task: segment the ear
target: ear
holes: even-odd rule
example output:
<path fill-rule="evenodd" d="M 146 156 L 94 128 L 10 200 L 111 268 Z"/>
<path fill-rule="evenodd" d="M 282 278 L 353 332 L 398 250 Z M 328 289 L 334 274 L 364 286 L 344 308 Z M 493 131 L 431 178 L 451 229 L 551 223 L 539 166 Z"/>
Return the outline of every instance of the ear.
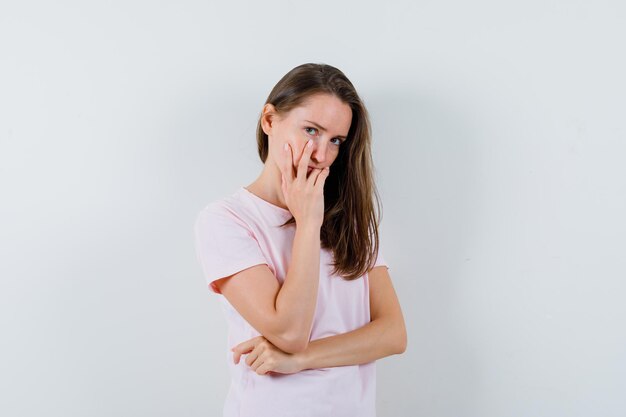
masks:
<path fill-rule="evenodd" d="M 266 103 L 262 110 L 261 125 L 265 134 L 270 135 L 272 128 L 272 123 L 276 120 L 277 116 L 276 110 L 274 106 L 270 103 Z"/>

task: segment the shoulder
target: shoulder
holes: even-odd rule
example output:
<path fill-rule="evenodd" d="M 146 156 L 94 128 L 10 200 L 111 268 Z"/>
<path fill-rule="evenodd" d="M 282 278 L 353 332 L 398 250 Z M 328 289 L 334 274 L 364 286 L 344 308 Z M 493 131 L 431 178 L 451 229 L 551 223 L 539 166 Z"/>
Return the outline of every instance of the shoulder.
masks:
<path fill-rule="evenodd" d="M 201 209 L 197 214 L 195 222 L 195 226 L 196 233 L 223 232 L 232 233 L 236 235 L 246 234 L 254 237 L 262 224 L 258 211 L 252 202 L 239 190 L 231 194 L 210 202 Z"/>
<path fill-rule="evenodd" d="M 247 209 L 245 200 L 241 198 L 241 193 L 237 191 L 228 195 L 209 202 L 197 213 L 197 220 L 207 220 L 215 218 L 233 218 L 233 219 L 246 217 L 245 216 Z"/>
<path fill-rule="evenodd" d="M 208 204 L 197 213 L 195 224 L 196 229 L 204 227 L 215 227 L 219 226 L 223 227 L 234 226 L 246 226 L 245 216 L 240 208 L 230 202 L 226 199 L 221 199 Z"/>

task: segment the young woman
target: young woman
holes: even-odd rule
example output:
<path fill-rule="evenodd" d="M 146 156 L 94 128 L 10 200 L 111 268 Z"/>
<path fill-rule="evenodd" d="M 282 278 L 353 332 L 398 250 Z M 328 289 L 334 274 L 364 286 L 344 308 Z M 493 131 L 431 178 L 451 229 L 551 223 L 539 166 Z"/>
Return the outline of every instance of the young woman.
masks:
<path fill-rule="evenodd" d="M 196 250 L 210 289 L 219 295 L 229 326 L 227 357 L 231 374 L 231 383 L 224 407 L 224 417 L 323 417 L 375 417 L 376 377 L 375 361 L 386 356 L 404 353 L 407 341 L 404 319 L 379 244 L 380 206 L 374 180 L 371 152 L 371 132 L 367 110 L 352 84 L 340 70 L 329 65 L 308 63 L 291 69 L 273 88 L 262 110 L 257 129 L 258 153 L 265 167 L 255 181 L 225 197 L 212 202 L 200 211 L 195 224 Z M 379 210 L 374 212 L 374 200 Z"/>

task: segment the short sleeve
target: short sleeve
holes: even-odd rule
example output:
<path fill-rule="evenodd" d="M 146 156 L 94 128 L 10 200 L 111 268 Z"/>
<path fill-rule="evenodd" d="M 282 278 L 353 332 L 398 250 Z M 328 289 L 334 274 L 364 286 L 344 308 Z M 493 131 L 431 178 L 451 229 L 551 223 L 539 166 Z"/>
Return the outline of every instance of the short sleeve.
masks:
<path fill-rule="evenodd" d="M 382 248 L 382 239 L 381 241 L 380 236 L 379 234 L 378 249 L 376 259 L 372 268 L 379 266 L 386 266 L 389 270 L 390 268 L 384 257 L 384 254 Z M 369 235 L 373 242 L 376 236 L 372 233 Z M 380 228 L 379 231 L 380 233 Z"/>
<path fill-rule="evenodd" d="M 377 257 L 375 263 L 373 267 L 380 266 L 386 266 L 389 270 L 389 266 L 383 256 L 382 251 L 380 248 L 380 243 L 379 246 Z"/>
<path fill-rule="evenodd" d="M 383 265 L 389 267 L 382 254 L 382 252 L 379 248 L 376 260 L 374 266 L 374 267 Z"/>
<path fill-rule="evenodd" d="M 209 288 L 215 293 L 221 294 L 215 283 L 216 280 L 229 276 L 255 265 L 268 263 L 262 252 L 257 240 L 247 224 L 230 211 L 219 206 L 210 205 L 201 210 L 197 217 L 194 227 L 195 236 L 196 254 L 204 272 L 204 276 Z"/>

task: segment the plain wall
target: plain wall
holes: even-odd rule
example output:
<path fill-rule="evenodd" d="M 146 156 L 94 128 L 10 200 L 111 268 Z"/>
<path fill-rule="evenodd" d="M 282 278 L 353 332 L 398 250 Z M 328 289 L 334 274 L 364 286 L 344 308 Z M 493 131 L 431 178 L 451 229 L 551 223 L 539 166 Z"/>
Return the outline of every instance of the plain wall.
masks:
<path fill-rule="evenodd" d="M 256 121 L 270 89 L 289 69 L 306 62 L 326 63 L 340 68 L 352 80 L 372 115 L 374 161 L 383 204 L 382 243 L 408 327 L 408 351 L 377 361 L 379 417 L 623 416 L 626 409 L 626 305 L 626 189 L 625 72 L 626 7 L 621 1 L 477 1 L 157 2 L 128 0 L 111 2 L 11 1 L 0 5 L 0 416 L 219 416 L 227 389 L 226 324 L 215 294 L 209 293 L 194 252 L 193 221 L 203 205 L 255 180 L 261 169 L 255 142 Z"/>

